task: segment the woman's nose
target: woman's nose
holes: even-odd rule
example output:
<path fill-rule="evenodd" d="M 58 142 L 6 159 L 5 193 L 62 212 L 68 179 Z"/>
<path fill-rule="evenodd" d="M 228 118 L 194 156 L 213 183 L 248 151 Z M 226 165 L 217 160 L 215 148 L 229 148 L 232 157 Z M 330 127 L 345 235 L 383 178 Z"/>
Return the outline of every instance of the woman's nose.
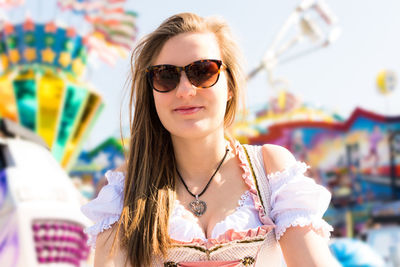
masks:
<path fill-rule="evenodd" d="M 192 84 L 187 77 L 185 72 L 183 71 L 182 70 L 179 84 L 177 85 L 176 96 L 179 97 L 188 97 L 196 95 L 196 89 Z"/>

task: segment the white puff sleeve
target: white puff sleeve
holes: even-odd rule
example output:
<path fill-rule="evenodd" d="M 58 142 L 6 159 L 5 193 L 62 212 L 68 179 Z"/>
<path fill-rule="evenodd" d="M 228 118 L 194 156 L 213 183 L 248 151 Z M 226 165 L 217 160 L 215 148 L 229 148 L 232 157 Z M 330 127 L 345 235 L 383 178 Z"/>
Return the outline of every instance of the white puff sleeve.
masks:
<path fill-rule="evenodd" d="M 330 192 L 321 185 L 316 184 L 314 180 L 303 175 L 309 167 L 303 162 L 296 162 L 295 164 L 280 172 L 273 173 L 268 175 L 268 179 L 271 187 L 271 211 L 270 215 L 276 226 L 275 230 L 276 238 L 278 241 L 288 227 L 294 226 L 302 226 L 311 225 L 316 232 L 328 240 L 330 233 L 334 229 L 321 218 L 327 209 L 331 198 Z"/>
<path fill-rule="evenodd" d="M 94 222 L 94 225 L 83 230 L 89 235 L 88 244 L 94 248 L 95 246 L 97 235 L 107 229 L 111 228 L 112 225 L 119 220 L 122 211 L 123 201 L 124 174 L 121 172 L 107 171 L 105 175 L 108 182 L 108 184 L 103 187 L 96 198 L 81 207 L 81 211 L 90 219 Z"/>

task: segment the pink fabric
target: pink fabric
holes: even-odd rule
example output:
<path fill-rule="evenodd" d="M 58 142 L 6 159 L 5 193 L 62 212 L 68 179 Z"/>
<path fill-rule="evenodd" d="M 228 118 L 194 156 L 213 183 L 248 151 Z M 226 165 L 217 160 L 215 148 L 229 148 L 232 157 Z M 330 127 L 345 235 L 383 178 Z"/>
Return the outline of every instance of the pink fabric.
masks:
<path fill-rule="evenodd" d="M 213 248 L 214 246 L 223 244 L 236 241 L 241 241 L 250 240 L 266 236 L 274 227 L 274 225 L 263 225 L 254 229 L 250 229 L 246 231 L 238 232 L 233 229 L 228 230 L 223 234 L 214 239 L 210 238 L 208 240 L 196 239 L 191 240 L 193 241 L 188 242 L 173 240 L 173 243 L 179 245 L 195 245 L 209 249 Z"/>
<path fill-rule="evenodd" d="M 234 152 L 237 156 L 239 158 L 240 164 L 239 164 L 243 171 L 242 177 L 247 185 L 249 186 L 251 194 L 253 198 L 256 209 L 259 211 L 259 217 L 261 222 L 265 225 L 274 225 L 274 224 L 270 218 L 266 215 L 257 192 L 256 186 L 255 186 L 251 172 L 250 166 L 248 164 L 247 157 L 245 152 L 241 144 L 236 140 L 232 143 L 234 151 Z"/>

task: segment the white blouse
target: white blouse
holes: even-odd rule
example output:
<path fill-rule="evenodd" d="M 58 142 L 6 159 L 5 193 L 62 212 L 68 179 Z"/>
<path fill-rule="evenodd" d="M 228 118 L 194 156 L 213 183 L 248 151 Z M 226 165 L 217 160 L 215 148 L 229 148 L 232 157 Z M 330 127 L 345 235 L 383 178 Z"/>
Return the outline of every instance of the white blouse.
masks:
<path fill-rule="evenodd" d="M 282 171 L 267 176 L 270 189 L 269 215 L 264 213 L 256 187 L 252 181 L 249 167 L 242 149 L 238 149 L 239 144 L 237 142 L 235 151 L 240 161 L 244 172 L 242 176 L 249 189 L 238 201 L 237 210 L 215 225 L 211 235 L 211 240 L 207 240 L 205 234 L 195 220 L 191 212 L 176 200 L 174 208 L 169 220 L 169 233 L 172 239 L 184 243 L 192 242 L 197 243 L 211 241 L 212 245 L 218 242 L 222 243 L 243 237 L 267 232 L 274 227 L 276 240 L 279 240 L 288 227 L 311 225 L 316 232 L 328 238 L 333 228 L 321 218 L 329 205 L 331 194 L 321 186 L 316 184 L 314 180 L 303 175 L 308 167 L 304 162 L 298 162 Z M 80 208 L 82 212 L 93 221 L 94 225 L 84 230 L 89 236 L 88 244 L 94 247 L 97 235 L 101 232 L 109 228 L 118 221 L 122 210 L 123 200 L 124 174 L 120 172 L 108 171 L 105 175 L 108 182 L 101 190 L 96 198 Z"/>

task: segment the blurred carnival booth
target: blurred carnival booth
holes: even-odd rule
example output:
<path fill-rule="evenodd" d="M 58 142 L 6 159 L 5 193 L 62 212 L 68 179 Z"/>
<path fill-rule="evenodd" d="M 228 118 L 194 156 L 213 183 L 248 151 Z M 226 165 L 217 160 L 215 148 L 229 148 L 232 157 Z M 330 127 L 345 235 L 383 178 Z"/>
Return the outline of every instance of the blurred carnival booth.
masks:
<path fill-rule="evenodd" d="M 325 218 L 335 226 L 344 235 L 353 236 L 353 231 L 360 232 L 371 217 L 374 221 L 400 222 L 400 213 L 398 209 L 382 209 L 400 197 L 400 116 L 388 117 L 358 108 L 353 113 L 346 121 L 335 120 L 336 116 L 329 120 L 323 119 L 316 120 L 317 116 L 302 119 L 298 116 L 294 121 L 291 116 L 279 122 L 272 123 L 269 117 L 261 114 L 255 121 L 250 123 L 252 130 L 239 129 L 243 126 L 241 124 L 235 131 L 239 133 L 244 132 L 257 134 L 241 136 L 241 139 L 251 144 L 259 144 L 270 143 L 283 146 L 290 150 L 298 160 L 304 161 L 310 166 L 309 175 L 328 188 L 332 193 L 332 205 Z M 262 126 L 271 123 L 268 127 Z M 259 132 L 260 128 L 265 130 Z"/>

